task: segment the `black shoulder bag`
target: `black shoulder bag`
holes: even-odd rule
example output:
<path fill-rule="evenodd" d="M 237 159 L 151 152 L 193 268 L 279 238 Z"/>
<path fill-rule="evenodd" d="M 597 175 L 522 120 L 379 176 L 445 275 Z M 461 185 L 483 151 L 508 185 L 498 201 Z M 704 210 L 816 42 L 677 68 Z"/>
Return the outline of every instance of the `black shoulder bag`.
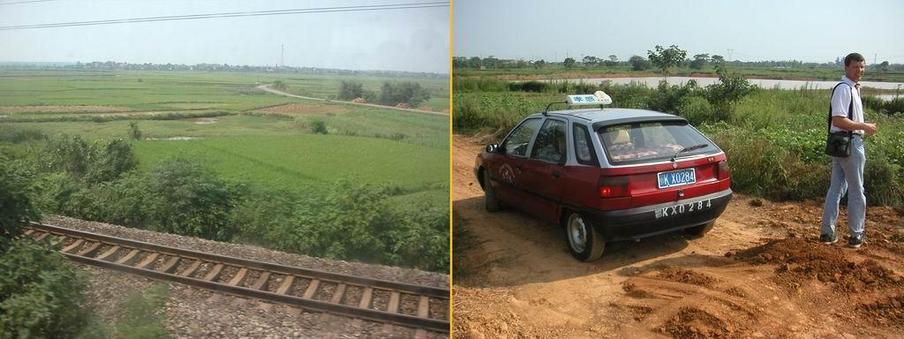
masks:
<path fill-rule="evenodd" d="M 835 157 L 846 157 L 850 156 L 851 148 L 852 131 L 841 131 L 833 132 L 831 131 L 832 121 L 832 113 L 831 102 L 828 115 L 828 134 L 826 144 L 825 153 L 830 156 Z M 848 119 L 852 120 L 853 96 L 853 89 L 852 87 L 851 99 L 848 112 Z M 832 92 L 834 97 L 835 88 L 845 83 L 840 83 L 834 87 Z"/>

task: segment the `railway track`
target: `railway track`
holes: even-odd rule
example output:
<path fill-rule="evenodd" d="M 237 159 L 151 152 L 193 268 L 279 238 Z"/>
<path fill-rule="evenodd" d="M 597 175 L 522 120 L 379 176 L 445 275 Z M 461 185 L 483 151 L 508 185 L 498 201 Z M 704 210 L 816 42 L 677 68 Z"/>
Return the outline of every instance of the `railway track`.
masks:
<path fill-rule="evenodd" d="M 26 228 L 26 235 L 39 240 L 47 240 L 63 254 L 73 261 L 146 276 L 156 279 L 177 282 L 239 296 L 292 305 L 311 311 L 328 313 L 417 329 L 416 337 L 424 337 L 427 331 L 448 333 L 449 290 L 315 270 L 181 249 L 39 223 L 30 223 Z"/>

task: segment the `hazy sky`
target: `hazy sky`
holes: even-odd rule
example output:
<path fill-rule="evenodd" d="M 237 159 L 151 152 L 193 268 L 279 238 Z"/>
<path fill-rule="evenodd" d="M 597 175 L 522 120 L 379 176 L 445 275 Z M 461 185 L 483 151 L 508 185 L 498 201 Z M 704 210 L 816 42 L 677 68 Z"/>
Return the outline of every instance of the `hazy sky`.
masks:
<path fill-rule="evenodd" d="M 449 73 L 449 7 L 378 11 L 303 14 L 140 23 L 18 30 L 0 30 L 0 62 L 13 61 L 64 62 L 112 61 L 191 64 L 208 63 L 239 65 L 277 65 L 281 59 L 281 45 L 285 45 L 284 64 L 288 66 Z M 0 0 L 0 26 L 35 24 L 226 12 L 428 2 L 436 0 L 376 0 L 212 1 L 135 0 L 131 1 L 57 0 L 28 2 L 21 0 Z"/>
<path fill-rule="evenodd" d="M 863 54 L 870 64 L 878 55 L 878 62 L 904 63 L 904 1 L 769 0 L 759 1 L 700 0 L 586 1 L 562 0 L 550 1 L 528 0 L 455 0 L 453 9 L 454 25 L 454 55 L 459 56 L 494 56 L 501 58 L 542 59 L 560 61 L 569 56 L 579 60 L 587 54 L 605 58 L 614 53 L 623 61 L 636 54 L 644 56 L 658 44 L 665 47 L 674 44 L 688 51 L 688 58 L 700 53 L 718 54 L 728 58 L 749 61 L 773 60 L 832 61 L 853 51 Z"/>

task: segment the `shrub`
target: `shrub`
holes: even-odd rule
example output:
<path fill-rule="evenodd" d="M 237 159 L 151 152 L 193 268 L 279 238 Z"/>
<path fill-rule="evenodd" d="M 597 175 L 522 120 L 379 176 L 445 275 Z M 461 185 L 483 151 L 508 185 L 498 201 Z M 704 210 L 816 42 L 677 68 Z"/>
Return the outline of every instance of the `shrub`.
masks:
<path fill-rule="evenodd" d="M 63 257 L 30 240 L 21 240 L 13 244 L 6 253 L 0 257 L 0 338 L 61 338 L 72 337 L 79 331 L 85 315 L 79 306 L 82 299 L 80 292 L 86 285 L 84 277 L 78 275 L 73 267 L 67 265 Z"/>
<path fill-rule="evenodd" d="M 129 137 L 134 140 L 141 140 L 142 138 L 142 133 L 139 129 L 137 124 L 138 123 L 133 121 L 129 123 Z"/>
<path fill-rule="evenodd" d="M 326 124 L 323 120 L 317 119 L 312 121 L 311 126 L 311 131 L 316 134 L 328 134 L 328 130 L 327 129 Z"/>
<path fill-rule="evenodd" d="M 146 290 L 131 293 L 123 302 L 120 306 L 121 310 L 120 315 L 116 322 L 115 328 L 119 338 L 170 338 L 169 334 L 163 325 L 163 318 L 158 311 L 163 307 L 169 292 L 169 286 L 161 283 L 152 286 Z"/>
<path fill-rule="evenodd" d="M 0 256 L 11 246 L 11 240 L 20 235 L 22 224 L 39 217 L 38 211 L 32 203 L 32 197 L 34 193 L 30 175 L 10 164 L 5 157 L 0 156 Z"/>
<path fill-rule="evenodd" d="M 352 100 L 356 98 L 365 98 L 365 92 L 362 83 L 358 82 L 348 81 L 342 81 L 340 87 L 339 93 L 337 97 L 340 100 Z"/>
<path fill-rule="evenodd" d="M 395 83 L 385 82 L 381 88 L 381 92 L 378 100 L 380 104 L 387 105 L 396 105 L 400 103 L 407 103 L 414 107 L 416 107 L 430 98 L 428 91 L 422 87 L 419 83 L 413 82 L 407 82 Z"/>
<path fill-rule="evenodd" d="M 175 158 L 166 161 L 155 167 L 150 174 L 150 192 L 153 196 L 152 201 L 153 228 L 159 231 L 223 241 L 231 240 L 236 231 L 235 226 L 229 223 L 228 218 L 241 193 L 241 187 L 230 187 L 198 162 L 181 158 Z"/>

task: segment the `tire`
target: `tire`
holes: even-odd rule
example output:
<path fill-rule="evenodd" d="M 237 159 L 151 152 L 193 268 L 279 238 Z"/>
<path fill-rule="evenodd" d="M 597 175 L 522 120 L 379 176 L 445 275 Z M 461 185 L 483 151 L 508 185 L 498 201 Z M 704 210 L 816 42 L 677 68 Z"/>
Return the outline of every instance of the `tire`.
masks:
<path fill-rule="evenodd" d="M 712 229 L 714 225 L 715 221 L 710 222 L 705 224 L 692 227 L 685 229 L 686 234 L 693 239 L 700 238 L 702 237 Z"/>
<path fill-rule="evenodd" d="M 481 175 L 484 183 L 485 199 L 485 209 L 489 212 L 496 212 L 502 210 L 502 205 L 496 196 L 495 191 L 493 190 L 487 170 L 482 170 Z"/>
<path fill-rule="evenodd" d="M 605 248 L 605 240 L 601 234 L 594 225 L 589 222 L 583 215 L 575 212 L 570 212 L 564 226 L 567 244 L 570 252 L 576 259 L 586 262 L 594 261 L 601 257 Z"/>

